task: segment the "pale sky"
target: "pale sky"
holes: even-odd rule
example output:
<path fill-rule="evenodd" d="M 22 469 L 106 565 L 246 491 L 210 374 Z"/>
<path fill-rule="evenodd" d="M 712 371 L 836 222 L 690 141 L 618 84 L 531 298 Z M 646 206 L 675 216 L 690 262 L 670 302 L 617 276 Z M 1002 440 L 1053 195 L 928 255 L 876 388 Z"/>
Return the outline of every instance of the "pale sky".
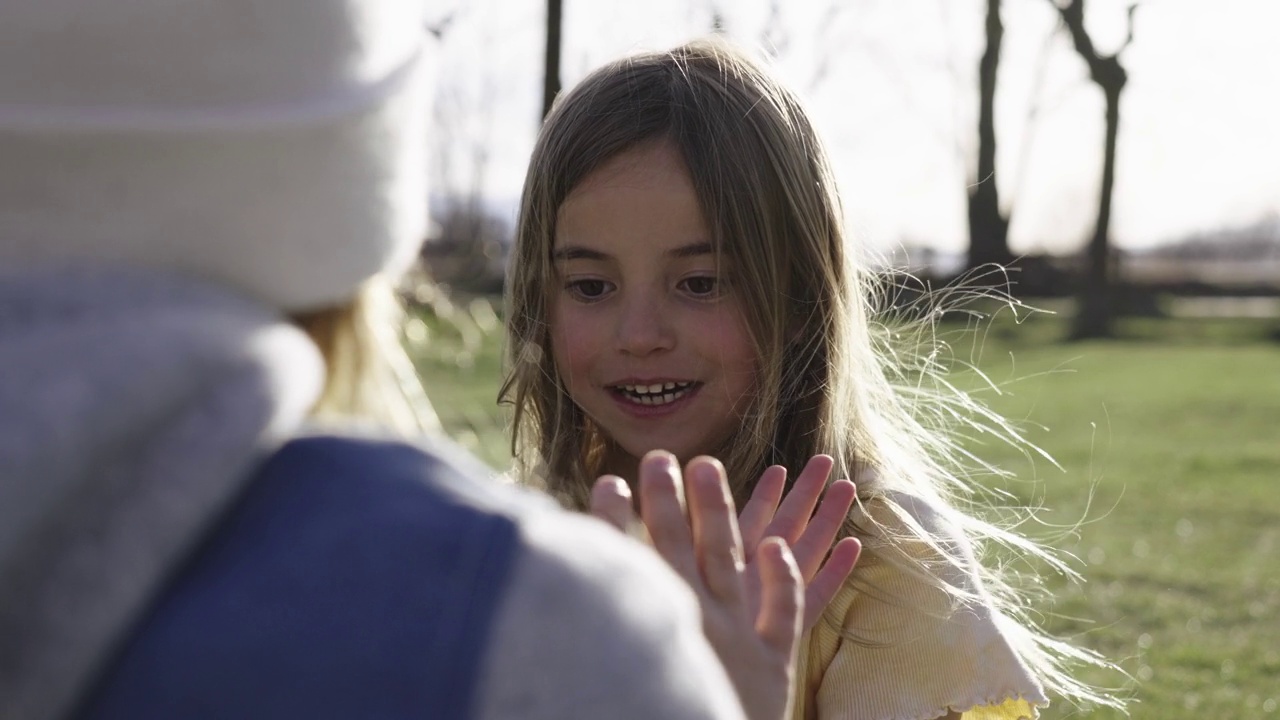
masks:
<path fill-rule="evenodd" d="M 861 240 L 882 251 L 904 243 L 959 251 L 966 243 L 965 190 L 975 161 L 978 59 L 982 51 L 984 0 L 783 0 L 774 18 L 768 0 L 721 0 L 726 32 L 749 47 L 773 48 L 777 69 L 806 100 L 833 158 L 850 225 Z M 1280 0 L 1147 0 L 1137 11 L 1134 41 L 1120 58 L 1130 75 L 1123 100 L 1112 236 L 1121 247 L 1136 249 L 1213 228 L 1249 224 L 1280 210 Z M 1046 0 L 1004 0 L 1005 39 L 997 101 L 998 158 L 1002 198 L 1013 209 L 1012 242 L 1016 252 L 1080 248 L 1095 219 L 1103 138 L 1103 101 Z M 477 182 L 493 203 L 509 209 L 518 195 L 541 110 L 544 0 L 427 0 L 429 19 L 453 14 L 454 20 L 435 49 L 436 103 L 432 135 L 435 186 L 470 187 Z M 665 48 L 708 32 L 714 4 L 708 0 L 566 0 L 562 79 L 567 88 L 603 62 L 635 51 Z M 1089 0 L 1087 23 L 1101 51 L 1110 51 L 1123 40 L 1126 1 Z M 484 168 L 478 182 L 470 170 Z"/>

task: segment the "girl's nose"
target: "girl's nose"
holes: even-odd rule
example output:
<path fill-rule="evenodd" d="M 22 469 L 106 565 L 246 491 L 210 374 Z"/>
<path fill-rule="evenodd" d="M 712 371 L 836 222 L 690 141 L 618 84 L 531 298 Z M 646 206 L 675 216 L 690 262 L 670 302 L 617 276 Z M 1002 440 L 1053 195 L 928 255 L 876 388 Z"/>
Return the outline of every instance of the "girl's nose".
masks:
<path fill-rule="evenodd" d="M 660 301 L 654 298 L 637 296 L 626 303 L 619 318 L 617 333 L 618 349 L 624 354 L 640 356 L 671 349 L 675 343 L 675 334 L 668 315 L 664 310 Z"/>

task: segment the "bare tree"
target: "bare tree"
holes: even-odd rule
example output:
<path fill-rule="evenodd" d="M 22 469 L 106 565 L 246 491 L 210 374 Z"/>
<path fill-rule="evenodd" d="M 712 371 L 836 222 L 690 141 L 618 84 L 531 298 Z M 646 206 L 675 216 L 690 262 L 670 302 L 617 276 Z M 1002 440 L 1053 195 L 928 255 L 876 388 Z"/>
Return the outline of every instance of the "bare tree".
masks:
<path fill-rule="evenodd" d="M 969 188 L 968 205 L 969 242 L 967 265 L 970 270 L 992 263 L 1003 265 L 1010 263 L 1013 259 L 1008 242 L 1009 218 L 1001 210 L 995 164 L 997 145 L 994 118 L 994 103 L 1001 46 L 1004 30 L 1000 14 L 1000 0 L 988 0 L 985 24 L 986 46 L 979 65 L 979 92 L 980 98 L 978 130 L 979 141 L 976 182 Z"/>
<path fill-rule="evenodd" d="M 1086 251 L 1085 276 L 1080 289 L 1078 310 L 1072 327 L 1072 337 L 1078 339 L 1110 336 L 1113 331 L 1113 297 L 1112 278 L 1113 272 L 1109 234 L 1113 195 L 1121 94 L 1127 82 L 1127 75 L 1118 57 L 1133 41 L 1133 20 L 1137 4 L 1131 5 L 1127 12 L 1127 35 L 1120 48 L 1110 55 L 1100 55 L 1084 26 L 1085 0 L 1070 0 L 1065 4 L 1048 0 L 1057 10 L 1070 36 L 1076 52 L 1086 63 L 1091 79 L 1104 93 L 1106 121 L 1104 159 L 1098 211 L 1094 232 Z"/>
<path fill-rule="evenodd" d="M 834 34 L 840 26 L 840 20 L 853 4 L 829 0 L 812 31 L 802 33 L 805 46 L 818 48 L 813 69 L 807 80 L 796 87 L 811 95 L 815 94 L 830 72 L 832 59 L 840 54 Z M 785 13 L 783 0 L 769 0 L 766 19 L 754 42 L 770 58 L 774 60 L 787 57 L 794 49 L 792 41 L 795 31 L 788 22 L 789 15 Z M 732 35 L 729 25 L 729 19 L 721 3 L 714 0 L 708 0 L 706 5 L 710 18 L 710 33 L 720 35 Z M 859 7 L 865 7 L 872 0 L 861 0 Z M 722 4 L 732 7 L 732 2 Z"/>
<path fill-rule="evenodd" d="M 555 99 L 561 88 L 560 74 L 562 33 L 563 0 L 547 0 L 546 43 L 544 61 L 544 84 L 542 114 L 543 119 L 549 114 Z"/>
<path fill-rule="evenodd" d="M 428 164 L 431 228 L 421 250 L 430 277 L 442 285 L 473 292 L 492 292 L 501 286 L 500 260 L 509 231 L 501 215 L 484 202 L 486 181 L 491 161 L 491 141 L 494 117 L 492 111 L 501 92 L 495 68 L 481 65 L 463 82 L 456 81 L 455 68 L 445 63 L 432 105 L 427 134 L 430 145 Z M 465 37 L 467 24 L 475 25 L 476 17 L 461 9 L 426 24 L 427 31 L 444 45 L 454 42 L 487 44 L 496 30 L 483 25 L 480 40 Z M 435 302 L 436 296 L 417 287 L 415 301 Z M 462 29 L 464 38 L 456 38 L 454 29 Z"/>
<path fill-rule="evenodd" d="M 725 18 L 718 6 L 713 5 L 711 12 L 711 33 L 717 35 L 723 35 L 725 32 Z"/>
<path fill-rule="evenodd" d="M 439 17 L 428 20 L 424 26 L 427 32 L 438 41 L 442 40 L 448 32 L 456 17 L 456 12 L 449 12 Z"/>

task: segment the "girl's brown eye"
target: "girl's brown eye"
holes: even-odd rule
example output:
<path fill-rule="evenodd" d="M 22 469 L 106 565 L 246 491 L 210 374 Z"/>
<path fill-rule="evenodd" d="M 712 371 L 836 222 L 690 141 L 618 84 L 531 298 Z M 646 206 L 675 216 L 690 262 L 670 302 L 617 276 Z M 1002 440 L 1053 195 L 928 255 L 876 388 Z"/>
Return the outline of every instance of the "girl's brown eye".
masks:
<path fill-rule="evenodd" d="M 566 289 L 573 295 L 583 300 L 594 300 L 603 297 L 609 290 L 610 283 L 603 280 L 595 279 L 582 279 L 571 281 L 566 284 Z"/>
<path fill-rule="evenodd" d="M 702 297 L 710 297 L 719 294 L 719 284 L 717 278 L 710 276 L 696 276 L 683 280 L 682 283 L 686 291 L 695 296 Z"/>

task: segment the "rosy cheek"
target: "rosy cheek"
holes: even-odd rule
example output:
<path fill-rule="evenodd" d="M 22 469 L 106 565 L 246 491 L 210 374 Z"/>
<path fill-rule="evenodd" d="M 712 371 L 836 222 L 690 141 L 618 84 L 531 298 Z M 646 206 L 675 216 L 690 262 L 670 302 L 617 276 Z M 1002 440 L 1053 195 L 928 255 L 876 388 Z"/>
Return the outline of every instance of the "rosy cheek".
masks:
<path fill-rule="evenodd" d="M 758 359 L 743 317 L 737 309 L 729 307 L 722 310 L 714 323 L 708 324 L 706 329 L 710 331 L 708 339 L 719 354 L 719 360 L 725 371 L 731 394 L 739 397 L 753 393 L 758 379 Z"/>
<path fill-rule="evenodd" d="M 591 364 L 591 360 L 595 355 L 593 336 L 588 325 L 573 311 L 558 310 L 553 313 L 551 333 L 554 365 L 563 383 L 571 392 L 575 384 L 585 381 Z"/>
<path fill-rule="evenodd" d="M 756 363 L 755 353 L 745 321 L 737 310 L 726 309 L 720 313 L 715 322 L 709 324 L 703 329 L 710 332 L 715 347 L 719 348 L 724 364 L 730 367 L 739 368 L 754 367 Z"/>

